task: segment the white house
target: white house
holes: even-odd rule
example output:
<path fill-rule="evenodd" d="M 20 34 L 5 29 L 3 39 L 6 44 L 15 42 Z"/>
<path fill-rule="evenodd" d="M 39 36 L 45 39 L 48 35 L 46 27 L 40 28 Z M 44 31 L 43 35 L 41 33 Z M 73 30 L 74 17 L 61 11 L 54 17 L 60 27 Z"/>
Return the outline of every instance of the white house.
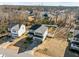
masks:
<path fill-rule="evenodd" d="M 14 37 L 12 38 L 19 37 L 25 33 L 26 31 L 25 25 L 21 24 L 22 25 L 18 24 L 14 26 L 11 28 L 11 36 Z"/>
<path fill-rule="evenodd" d="M 35 25 L 35 27 L 30 29 L 29 33 L 29 37 L 33 38 L 33 40 L 39 40 L 44 41 L 48 33 L 48 27 L 47 27 L 43 25 Z M 34 30 L 33 31 L 33 29 L 34 29 Z"/>
<path fill-rule="evenodd" d="M 35 30 L 33 39 L 35 40 L 36 39 L 43 41 L 44 41 L 48 33 L 48 28 L 43 25 L 42 26 Z"/>

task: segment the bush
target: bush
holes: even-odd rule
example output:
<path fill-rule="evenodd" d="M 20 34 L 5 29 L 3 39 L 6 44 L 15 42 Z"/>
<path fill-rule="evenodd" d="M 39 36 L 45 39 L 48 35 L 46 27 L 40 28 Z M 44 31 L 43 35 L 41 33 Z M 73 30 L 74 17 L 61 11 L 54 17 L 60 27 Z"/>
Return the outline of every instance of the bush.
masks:
<path fill-rule="evenodd" d="M 26 38 L 26 40 L 30 42 L 31 40 L 32 42 L 32 38 L 28 38 L 30 37 Z"/>
<path fill-rule="evenodd" d="M 73 37 L 73 32 L 69 32 L 68 35 L 69 38 Z"/>

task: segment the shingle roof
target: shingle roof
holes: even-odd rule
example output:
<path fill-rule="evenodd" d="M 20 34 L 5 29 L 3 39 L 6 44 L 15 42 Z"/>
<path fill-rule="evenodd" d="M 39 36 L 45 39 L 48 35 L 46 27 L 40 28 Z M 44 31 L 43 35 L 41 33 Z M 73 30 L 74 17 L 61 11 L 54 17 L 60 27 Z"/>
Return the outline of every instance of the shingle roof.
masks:
<path fill-rule="evenodd" d="M 30 29 L 33 30 L 35 30 L 41 26 L 40 24 L 35 24 L 33 25 L 32 25 Z"/>
<path fill-rule="evenodd" d="M 34 31 L 38 33 L 44 34 L 45 32 L 48 28 L 45 26 L 43 25 L 36 30 Z"/>
<path fill-rule="evenodd" d="M 12 23 L 8 25 L 8 28 L 12 28 L 14 26 L 18 24 L 16 23 Z"/>

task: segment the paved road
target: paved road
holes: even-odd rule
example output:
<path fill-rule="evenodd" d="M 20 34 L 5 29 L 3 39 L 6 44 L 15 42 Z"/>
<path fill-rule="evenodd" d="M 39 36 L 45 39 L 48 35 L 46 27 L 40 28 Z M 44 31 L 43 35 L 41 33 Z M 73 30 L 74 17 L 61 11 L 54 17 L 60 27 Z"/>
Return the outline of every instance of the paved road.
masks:
<path fill-rule="evenodd" d="M 32 52 L 28 51 L 18 54 L 16 52 L 9 49 L 0 48 L 0 54 L 2 54 L 6 56 L 7 57 L 35 57 L 29 53 L 31 53 Z"/>

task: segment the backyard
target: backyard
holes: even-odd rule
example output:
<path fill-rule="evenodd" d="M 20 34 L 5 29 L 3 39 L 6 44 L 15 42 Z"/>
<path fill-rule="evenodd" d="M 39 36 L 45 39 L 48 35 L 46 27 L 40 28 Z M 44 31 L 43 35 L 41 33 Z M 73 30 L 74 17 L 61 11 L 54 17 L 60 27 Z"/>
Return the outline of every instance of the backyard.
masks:
<path fill-rule="evenodd" d="M 57 57 L 57 56 L 61 57 L 59 56 L 64 56 L 66 47 L 68 46 L 68 44 L 65 40 L 64 42 L 63 39 L 53 38 L 46 38 L 46 41 L 45 41 L 40 45 L 37 47 L 34 53 L 34 55 L 39 56 L 42 56 L 41 54 L 44 54 L 50 56 Z M 38 52 L 41 53 L 40 55 L 38 53 Z M 51 48 L 51 49 L 50 50 L 50 48 Z"/>

